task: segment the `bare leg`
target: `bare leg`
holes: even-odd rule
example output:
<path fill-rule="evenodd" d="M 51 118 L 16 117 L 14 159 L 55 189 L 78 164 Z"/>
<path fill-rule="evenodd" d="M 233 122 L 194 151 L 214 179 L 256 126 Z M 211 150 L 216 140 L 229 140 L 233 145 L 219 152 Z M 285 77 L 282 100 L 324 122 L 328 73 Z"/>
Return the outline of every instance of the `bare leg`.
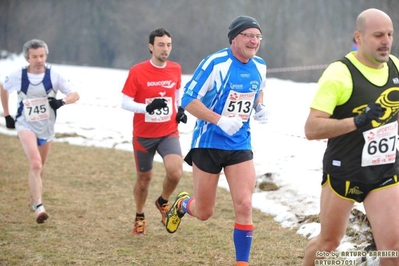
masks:
<path fill-rule="evenodd" d="M 144 207 L 148 194 L 148 188 L 151 181 L 152 175 L 152 170 L 145 172 L 137 172 L 137 178 L 135 184 L 134 183 L 133 193 L 136 205 L 136 212 L 139 213 L 143 213 L 144 211 Z"/>
<path fill-rule="evenodd" d="M 27 130 L 19 132 L 18 136 L 29 162 L 29 170 L 28 179 L 32 201 L 35 204 L 42 203 L 42 175 L 44 167 L 45 162 L 52 143 L 51 141 L 46 143 L 40 147 L 37 146 L 37 140 L 35 134 L 30 131 Z"/>
<path fill-rule="evenodd" d="M 190 214 L 200 220 L 204 221 L 210 218 L 213 214 L 216 201 L 217 187 L 219 178 L 219 174 L 213 174 L 205 172 L 201 170 L 193 162 L 193 176 L 194 198 L 191 202 L 190 209 Z"/>
<path fill-rule="evenodd" d="M 372 228 L 373 236 L 378 250 L 383 251 L 395 251 L 399 252 L 399 214 L 398 210 L 399 200 L 399 183 L 397 185 L 379 190 L 373 191 L 368 194 L 364 202 L 365 209 Z M 380 257 L 380 266 L 399 266 L 399 257 Z"/>
<path fill-rule="evenodd" d="M 252 195 L 254 190 L 256 179 L 255 169 L 252 160 L 248 160 L 241 163 L 228 166 L 224 169 L 227 180 L 229 185 L 230 191 L 232 197 L 235 215 L 235 222 L 241 224 L 252 224 Z"/>
<path fill-rule="evenodd" d="M 182 166 L 183 160 L 181 156 L 179 155 L 173 154 L 169 154 L 171 155 L 166 155 L 163 159 L 166 172 L 166 175 L 163 184 L 162 194 L 161 195 L 163 199 L 168 200 L 173 192 L 174 192 L 180 180 L 182 173 Z"/>
<path fill-rule="evenodd" d="M 305 251 L 304 266 L 313 266 L 316 258 L 316 251 L 334 251 L 339 246 L 340 242 L 346 231 L 350 213 L 354 203 L 352 201 L 343 199 L 339 197 L 333 192 L 327 183 L 322 189 L 320 203 L 320 215 L 321 231 L 319 235 L 308 242 Z"/>

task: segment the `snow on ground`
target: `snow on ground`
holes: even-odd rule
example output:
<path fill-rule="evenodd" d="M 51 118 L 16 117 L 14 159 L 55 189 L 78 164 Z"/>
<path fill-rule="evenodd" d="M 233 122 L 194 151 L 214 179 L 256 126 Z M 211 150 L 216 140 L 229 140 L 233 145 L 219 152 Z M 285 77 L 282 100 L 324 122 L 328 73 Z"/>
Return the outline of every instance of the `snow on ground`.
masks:
<path fill-rule="evenodd" d="M 254 161 L 259 182 L 270 181 L 276 184 L 279 189 L 272 191 L 262 191 L 257 189 L 253 196 L 253 206 L 266 213 L 273 215 L 275 220 L 285 227 L 297 228 L 297 233 L 311 239 L 320 232 L 320 225 L 316 222 L 303 222 L 304 217 L 319 214 L 320 185 L 322 173 L 322 157 L 327 141 L 308 141 L 304 135 L 304 126 L 309 110 L 309 106 L 316 90 L 316 83 L 301 83 L 271 78 L 267 82 L 267 89 L 265 93 L 265 102 L 271 113 L 268 124 L 260 124 L 255 121 L 251 121 Z M 69 77 L 76 86 L 81 97 L 76 104 L 66 106 L 59 110 L 56 127 L 56 132 L 60 135 L 55 141 L 67 142 L 73 145 L 80 145 L 112 148 L 131 151 L 132 113 L 120 109 L 121 97 L 121 91 L 128 73 L 127 69 L 123 70 L 76 66 L 58 65 L 51 66 Z M 0 60 L 0 81 L 12 71 L 27 64 L 22 55 L 12 55 L 7 58 Z M 183 154 L 187 153 L 190 147 L 191 135 L 195 119 L 189 115 L 188 123 L 179 125 Z M 370 243 L 366 240 L 361 244 L 353 243 L 353 238 L 346 236 L 337 251 L 356 250 L 361 250 Z M 353 217 L 352 226 L 365 240 L 369 229 L 363 222 L 361 217 Z M 357 265 L 378 265 L 378 260 L 367 256 L 367 262 L 361 263 L 361 257 L 354 257 Z M 16 135 L 16 131 L 6 129 L 4 119 L 0 119 L 0 134 Z M 16 113 L 16 93 L 12 93 L 10 103 L 11 113 Z M 222 174 L 219 184 L 222 187 L 228 189 L 227 183 Z M 191 75 L 183 75 L 183 85 L 187 82 Z M 184 171 L 191 171 L 190 167 L 184 163 Z M 356 208 L 364 212 L 362 204 L 357 204 Z M 155 160 L 162 161 L 158 155 Z"/>

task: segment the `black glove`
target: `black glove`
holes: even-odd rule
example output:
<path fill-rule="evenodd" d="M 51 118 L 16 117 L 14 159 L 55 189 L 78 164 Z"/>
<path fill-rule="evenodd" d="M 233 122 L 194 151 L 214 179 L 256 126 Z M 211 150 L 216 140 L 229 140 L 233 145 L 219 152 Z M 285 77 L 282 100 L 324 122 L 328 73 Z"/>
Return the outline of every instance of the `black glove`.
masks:
<path fill-rule="evenodd" d="M 185 110 L 181 107 L 179 105 L 178 110 L 178 111 L 176 115 L 176 120 L 178 123 L 182 122 L 186 124 L 187 122 L 187 117 L 185 113 L 184 112 Z"/>
<path fill-rule="evenodd" d="M 150 104 L 146 106 L 146 110 L 148 113 L 152 113 L 154 110 L 158 109 L 158 110 L 167 106 L 166 101 L 166 99 L 155 98 Z"/>
<path fill-rule="evenodd" d="M 8 114 L 5 118 L 6 122 L 6 128 L 13 129 L 15 128 L 15 122 L 13 118 L 9 115 Z"/>
<path fill-rule="evenodd" d="M 358 129 L 362 128 L 370 124 L 372 120 L 374 120 L 379 121 L 380 117 L 384 115 L 386 108 L 381 107 L 381 105 L 376 103 L 369 103 L 362 113 L 354 117 L 354 122 L 357 128 Z"/>
<path fill-rule="evenodd" d="M 60 107 L 64 105 L 64 103 L 62 99 L 57 99 L 53 97 L 48 97 L 49 104 L 53 110 L 56 110 L 60 108 Z"/>

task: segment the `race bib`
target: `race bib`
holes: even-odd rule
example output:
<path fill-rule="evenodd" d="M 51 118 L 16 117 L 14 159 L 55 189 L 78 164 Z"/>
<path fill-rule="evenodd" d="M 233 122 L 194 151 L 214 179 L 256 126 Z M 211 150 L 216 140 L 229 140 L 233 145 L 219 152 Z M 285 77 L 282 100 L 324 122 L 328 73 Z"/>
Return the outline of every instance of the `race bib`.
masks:
<path fill-rule="evenodd" d="M 386 125 L 363 132 L 363 136 L 365 140 L 365 144 L 363 148 L 362 157 L 362 167 L 367 166 L 373 166 L 393 163 L 396 161 L 396 157 L 398 125 L 397 121 L 395 121 Z"/>
<path fill-rule="evenodd" d="M 255 92 L 243 93 L 239 93 L 234 91 L 230 91 L 229 95 L 226 100 L 222 113 L 223 116 L 230 117 L 237 117 L 241 118 L 243 122 L 245 122 L 249 120 L 251 111 L 252 110 L 255 96 Z"/>
<path fill-rule="evenodd" d="M 169 121 L 171 120 L 172 110 L 173 105 L 172 102 L 172 97 L 156 97 L 161 99 L 161 98 L 166 100 L 166 102 L 167 106 L 158 110 L 155 110 L 151 113 L 145 113 L 145 122 L 153 123 L 157 123 Z M 146 99 L 145 100 L 145 104 L 148 105 L 156 98 L 148 98 Z"/>
<path fill-rule="evenodd" d="M 50 106 L 47 98 L 37 98 L 33 99 L 25 99 L 23 100 L 24 108 L 24 114 L 27 121 L 32 122 L 49 119 L 50 115 L 49 110 Z"/>

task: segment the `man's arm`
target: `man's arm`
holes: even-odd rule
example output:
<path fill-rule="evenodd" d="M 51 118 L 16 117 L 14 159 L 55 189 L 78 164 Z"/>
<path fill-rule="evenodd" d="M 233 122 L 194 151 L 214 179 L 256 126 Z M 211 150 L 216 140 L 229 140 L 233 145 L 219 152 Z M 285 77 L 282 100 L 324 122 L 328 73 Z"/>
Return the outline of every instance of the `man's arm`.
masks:
<path fill-rule="evenodd" d="M 2 84 L 0 84 L 0 92 L 1 102 L 4 112 L 4 117 L 10 115 L 9 112 L 9 104 L 8 106 L 9 98 L 9 94 L 4 88 Z"/>
<path fill-rule="evenodd" d="M 12 129 L 15 128 L 15 122 L 14 118 L 10 116 L 8 103 L 9 101 L 9 95 L 8 91 L 5 90 L 2 84 L 0 84 L 0 94 L 2 106 L 3 106 L 4 116 L 6 124 L 6 128 Z"/>
<path fill-rule="evenodd" d="M 185 111 L 186 110 L 194 116 L 198 118 L 199 119 L 210 122 L 210 123 L 217 124 L 221 117 L 222 116 L 218 114 L 207 108 L 200 100 L 196 99 L 194 99 L 185 107 Z"/>
<path fill-rule="evenodd" d="M 79 96 L 78 92 L 75 91 L 69 94 L 64 98 L 65 104 L 69 104 L 74 103 L 79 100 L 80 96 Z"/>
<path fill-rule="evenodd" d="M 263 104 L 263 100 L 264 92 L 262 91 L 260 91 L 258 96 L 254 104 L 254 109 L 259 103 L 262 104 Z"/>
<path fill-rule="evenodd" d="M 305 133 L 306 137 L 310 140 L 331 138 L 339 136 L 353 131 L 357 129 L 354 122 L 354 118 L 352 117 L 347 118 L 343 119 L 336 119 L 330 118 L 330 114 L 314 109 L 311 109 L 309 115 L 305 124 Z"/>

